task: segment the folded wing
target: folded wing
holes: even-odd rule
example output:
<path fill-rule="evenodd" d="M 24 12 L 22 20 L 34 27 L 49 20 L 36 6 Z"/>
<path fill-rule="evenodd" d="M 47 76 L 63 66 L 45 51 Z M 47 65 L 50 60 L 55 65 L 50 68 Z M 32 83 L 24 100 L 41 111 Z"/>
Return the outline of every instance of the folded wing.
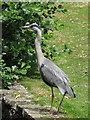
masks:
<path fill-rule="evenodd" d="M 75 95 L 72 88 L 70 86 L 69 80 L 65 73 L 57 66 L 52 62 L 46 58 L 45 58 L 42 65 L 40 69 L 40 71 L 42 78 L 47 85 L 48 83 L 48 85 L 53 87 L 57 87 L 64 96 L 65 91 L 66 92 L 73 98 L 75 97 Z"/>

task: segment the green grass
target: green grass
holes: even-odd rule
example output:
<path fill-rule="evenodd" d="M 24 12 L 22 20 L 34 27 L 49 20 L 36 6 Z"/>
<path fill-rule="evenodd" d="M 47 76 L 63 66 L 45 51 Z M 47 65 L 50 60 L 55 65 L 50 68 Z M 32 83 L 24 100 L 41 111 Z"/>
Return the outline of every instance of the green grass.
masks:
<path fill-rule="evenodd" d="M 67 95 L 64 100 L 62 106 L 61 112 L 63 112 L 65 117 L 68 118 L 87 118 L 88 116 L 88 71 L 88 16 L 88 5 L 84 3 L 62 3 L 65 8 L 67 9 L 67 13 L 63 14 L 64 13 L 58 13 L 58 12 L 54 15 L 56 16 L 54 20 L 58 19 L 57 30 L 58 31 L 54 31 L 54 36 L 48 40 L 47 39 L 46 43 L 51 45 L 55 44 L 58 49 L 59 53 L 60 52 L 64 49 L 64 45 L 66 44 L 68 48 L 72 50 L 72 52 L 73 53 L 69 54 L 66 52 L 61 54 L 61 56 L 56 56 L 54 61 L 53 59 L 53 62 L 57 64 L 67 75 L 70 80 L 70 83 L 75 92 L 77 98 L 73 99 Z M 34 102 L 41 105 L 50 105 L 51 103 L 51 89 L 43 82 L 37 69 L 35 69 L 36 73 L 32 74 L 32 76 L 28 77 L 24 77 L 20 82 L 26 87 L 28 91 L 34 95 L 33 99 L 31 100 Z M 58 89 L 54 88 L 55 97 L 53 106 L 57 108 L 58 108 L 62 96 Z M 59 27 L 60 24 L 64 24 L 64 26 Z"/>

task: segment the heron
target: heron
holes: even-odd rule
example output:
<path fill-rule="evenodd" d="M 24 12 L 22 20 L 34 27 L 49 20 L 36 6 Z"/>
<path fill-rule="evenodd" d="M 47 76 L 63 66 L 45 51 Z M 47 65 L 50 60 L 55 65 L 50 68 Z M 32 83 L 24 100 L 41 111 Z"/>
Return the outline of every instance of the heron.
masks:
<path fill-rule="evenodd" d="M 50 112 L 51 115 L 52 111 L 54 97 L 54 93 L 53 88 L 54 87 L 58 88 L 61 93 L 63 96 L 59 105 L 57 112 L 57 114 L 60 112 L 61 106 L 64 98 L 66 94 L 68 94 L 73 98 L 75 98 L 76 97 L 72 88 L 70 85 L 69 79 L 68 78 L 64 72 L 55 64 L 43 55 L 43 53 L 41 47 L 40 40 L 41 42 L 42 32 L 40 26 L 36 23 L 32 23 L 32 24 L 20 27 L 22 28 L 20 29 L 31 29 L 35 31 L 36 31 L 37 35 L 36 34 L 35 45 L 36 53 L 37 61 L 40 73 L 43 80 L 47 85 L 51 87 L 52 95 L 51 103 Z"/>

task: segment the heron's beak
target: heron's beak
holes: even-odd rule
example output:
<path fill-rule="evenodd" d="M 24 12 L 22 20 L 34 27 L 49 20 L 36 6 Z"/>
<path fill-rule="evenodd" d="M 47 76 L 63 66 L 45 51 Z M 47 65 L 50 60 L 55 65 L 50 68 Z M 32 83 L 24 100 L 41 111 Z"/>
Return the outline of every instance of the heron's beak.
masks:
<path fill-rule="evenodd" d="M 31 27 L 29 26 L 21 26 L 20 29 L 29 29 Z"/>

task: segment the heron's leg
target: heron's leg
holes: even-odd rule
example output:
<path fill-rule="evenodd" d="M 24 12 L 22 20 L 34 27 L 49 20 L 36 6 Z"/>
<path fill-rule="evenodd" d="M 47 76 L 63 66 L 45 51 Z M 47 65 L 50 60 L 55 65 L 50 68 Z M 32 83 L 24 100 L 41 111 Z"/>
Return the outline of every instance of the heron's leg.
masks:
<path fill-rule="evenodd" d="M 54 98 L 53 87 L 51 87 L 52 93 L 52 97 L 51 104 L 50 113 L 51 115 L 53 103 Z"/>
<path fill-rule="evenodd" d="M 57 114 L 58 114 L 61 108 L 62 103 L 65 95 L 67 93 L 65 92 L 61 101 L 58 109 Z"/>

